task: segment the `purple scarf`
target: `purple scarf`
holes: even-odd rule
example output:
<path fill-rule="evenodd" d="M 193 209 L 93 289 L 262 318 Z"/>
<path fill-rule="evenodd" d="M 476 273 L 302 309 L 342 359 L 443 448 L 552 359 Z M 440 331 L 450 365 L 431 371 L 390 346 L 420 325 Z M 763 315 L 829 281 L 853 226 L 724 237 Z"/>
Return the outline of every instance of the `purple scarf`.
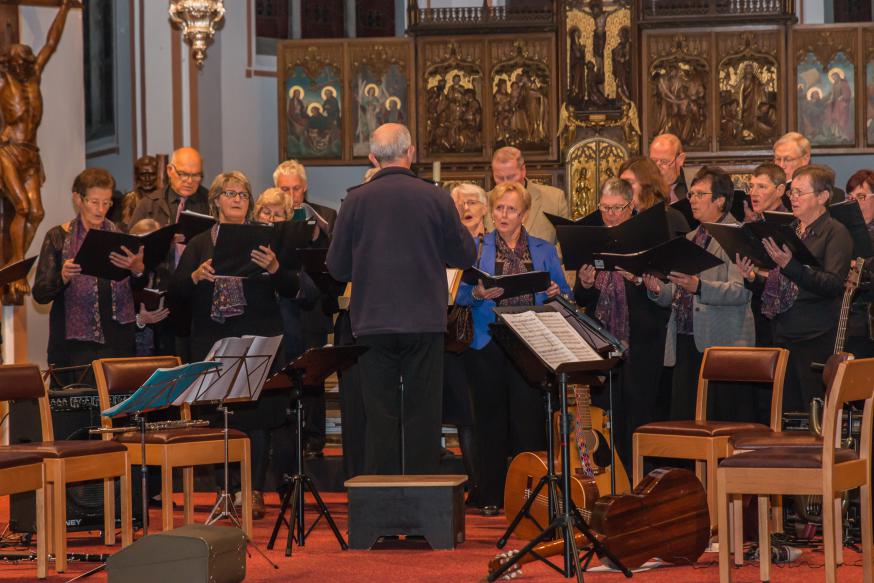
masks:
<path fill-rule="evenodd" d="M 218 323 L 224 323 L 228 318 L 242 315 L 245 311 L 246 301 L 243 286 L 243 278 L 235 277 L 217 277 L 215 282 L 210 314 L 211 319 Z M 211 238 L 214 246 L 218 235 L 219 224 L 215 224 L 211 229 Z"/>
<path fill-rule="evenodd" d="M 595 277 L 595 286 L 600 292 L 594 315 L 603 325 L 627 347 L 629 346 L 630 331 L 628 315 L 628 309 L 624 279 L 619 272 L 600 271 Z"/>
<path fill-rule="evenodd" d="M 784 275 L 780 269 L 775 267 L 769 271 L 761 298 L 761 312 L 767 319 L 772 319 L 778 315 L 787 311 L 793 306 L 799 292 L 798 286 Z M 810 227 L 799 237 L 803 242 L 812 234 Z"/>
<path fill-rule="evenodd" d="M 677 285 L 671 308 L 675 311 L 676 319 L 676 329 L 678 334 L 693 334 L 693 299 L 695 294 Z M 709 244 L 711 237 L 702 224 L 691 241 L 705 250 Z"/>
<path fill-rule="evenodd" d="M 65 338 L 69 340 L 89 341 L 104 344 L 105 338 L 100 316 L 98 281 L 96 277 L 80 274 L 69 281 L 64 292 L 65 322 Z M 135 320 L 135 314 L 129 277 L 120 281 L 111 283 L 112 319 L 121 324 L 129 324 Z M 62 255 L 63 260 L 75 258 L 87 233 L 80 216 L 70 222 L 70 230 L 63 244 Z M 113 223 L 104 219 L 100 230 L 118 231 Z"/>
<path fill-rule="evenodd" d="M 496 262 L 504 263 L 501 275 L 512 275 L 529 272 L 526 264 L 531 262 L 527 231 L 522 226 L 519 238 L 514 249 L 510 249 L 499 233 L 496 232 L 495 240 L 496 244 Z M 526 294 L 515 297 L 497 301 L 498 306 L 517 306 L 534 305 L 534 294 Z"/>

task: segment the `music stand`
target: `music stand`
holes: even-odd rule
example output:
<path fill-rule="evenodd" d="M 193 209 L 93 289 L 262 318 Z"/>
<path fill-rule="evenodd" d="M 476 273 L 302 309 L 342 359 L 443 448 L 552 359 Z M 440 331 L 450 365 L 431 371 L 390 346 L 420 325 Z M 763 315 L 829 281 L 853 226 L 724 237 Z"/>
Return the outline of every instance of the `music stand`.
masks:
<path fill-rule="evenodd" d="M 275 376 L 265 385 L 265 389 L 276 390 L 290 390 L 295 403 L 297 436 L 296 473 L 292 476 L 285 475 L 284 480 L 288 487 L 283 497 L 278 515 L 266 549 L 272 550 L 281 527 L 284 522 L 288 528 L 285 556 L 291 556 L 293 539 L 297 541 L 298 546 L 303 547 L 309 534 L 323 517 L 331 528 L 342 550 L 347 550 L 347 544 L 343 538 L 311 477 L 304 471 L 302 451 L 303 407 L 301 398 L 309 387 L 319 390 L 324 380 L 332 374 L 352 366 L 369 347 L 353 345 L 351 346 L 329 346 L 309 349 L 287 366 L 282 372 Z M 304 523 L 304 496 L 306 489 L 312 494 L 318 507 L 318 516 L 307 530 Z M 285 512 L 291 504 L 291 511 L 289 519 L 285 520 Z"/>
<path fill-rule="evenodd" d="M 101 416 L 115 418 L 129 416 L 139 424 L 141 455 L 141 499 L 143 515 L 143 527 L 144 535 L 148 535 L 148 498 L 146 454 L 146 413 L 168 407 L 201 376 L 210 370 L 220 367 L 220 364 L 211 362 L 196 362 L 169 369 L 158 369 L 135 391 L 125 400 L 101 412 Z M 106 565 L 105 561 L 100 565 L 69 580 L 69 583 L 83 579 L 104 569 Z M 90 431 L 94 433 L 118 433 L 125 432 L 125 428 L 102 428 Z"/>
<path fill-rule="evenodd" d="M 628 578 L 633 574 L 622 563 L 598 538 L 571 500 L 570 493 L 570 462 L 569 423 L 567 403 L 567 385 L 572 382 L 590 385 L 598 374 L 609 370 L 617 364 L 618 360 L 613 358 L 567 362 L 555 366 L 548 364 L 543 355 L 526 341 L 505 319 L 504 315 L 526 312 L 556 312 L 567 318 L 566 313 L 553 304 L 543 306 L 494 308 L 499 318 L 493 328 L 493 336 L 509 354 L 528 382 L 557 386 L 559 392 L 561 449 L 561 502 L 550 524 L 516 554 L 487 576 L 487 581 L 495 581 L 517 564 L 525 555 L 530 554 L 568 578 L 575 574 L 578 583 L 583 583 L 583 573 L 594 555 L 604 556 Z M 535 547 L 555 535 L 564 540 L 563 559 L 563 569 L 537 554 Z M 591 547 L 582 558 L 573 534 L 576 527 L 590 543 Z M 585 338 L 572 322 L 568 322 L 579 335 L 581 340 Z M 554 463 L 551 458 L 547 464 L 548 468 Z"/>

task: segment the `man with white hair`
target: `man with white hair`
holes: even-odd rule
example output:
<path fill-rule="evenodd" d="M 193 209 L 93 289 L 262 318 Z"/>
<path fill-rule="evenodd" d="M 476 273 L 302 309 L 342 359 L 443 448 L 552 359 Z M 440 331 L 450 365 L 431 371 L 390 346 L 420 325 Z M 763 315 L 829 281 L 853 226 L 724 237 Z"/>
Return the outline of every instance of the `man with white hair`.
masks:
<path fill-rule="evenodd" d="M 369 348 L 359 362 L 366 416 L 365 469 L 368 474 L 429 474 L 438 472 L 440 450 L 444 334 L 447 326 L 447 294 L 445 266 L 464 268 L 471 267 L 477 254 L 473 239 L 461 222 L 451 197 L 443 190 L 415 175 L 410 169 L 416 153 L 407 127 L 390 122 L 379 127 L 371 134 L 369 160 L 380 169 L 369 182 L 349 189 L 340 211 L 327 258 L 327 269 L 337 281 L 352 281 L 353 291 L 349 310 L 353 332 L 359 344 Z"/>
<path fill-rule="evenodd" d="M 309 218 L 311 213 L 315 212 L 322 220 L 317 221 L 318 232 L 315 238 L 318 247 L 327 246 L 337 215 L 336 211 L 329 207 L 307 201 L 308 182 L 305 167 L 296 160 L 290 159 L 279 164 L 273 174 L 274 187 L 279 188 L 291 198 L 293 214 L 289 219 L 302 220 Z"/>
<path fill-rule="evenodd" d="M 787 209 L 792 210 L 792 204 L 789 196 L 795 171 L 811 163 L 811 144 L 808 138 L 797 132 L 787 132 L 774 143 L 774 163 L 784 170 L 786 177 L 786 185 L 782 199 L 783 204 Z M 843 201 L 846 197 L 846 193 L 838 187 L 833 187 L 828 204 Z"/>
<path fill-rule="evenodd" d="M 687 198 L 688 189 L 685 178 L 684 165 L 686 157 L 681 140 L 674 134 L 665 133 L 655 136 L 649 146 L 649 157 L 657 166 L 666 186 L 669 190 L 669 203 L 674 203 L 681 199 Z"/>

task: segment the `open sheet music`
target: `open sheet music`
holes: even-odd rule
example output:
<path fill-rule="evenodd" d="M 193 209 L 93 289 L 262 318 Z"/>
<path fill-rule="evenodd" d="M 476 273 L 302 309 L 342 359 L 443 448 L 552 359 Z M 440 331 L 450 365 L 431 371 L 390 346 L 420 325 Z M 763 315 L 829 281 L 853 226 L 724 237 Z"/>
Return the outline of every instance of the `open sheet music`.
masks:
<path fill-rule="evenodd" d="M 111 417 L 149 411 L 166 407 L 176 399 L 178 395 L 182 394 L 208 370 L 215 370 L 217 364 L 213 362 L 196 362 L 169 368 L 159 368 L 127 399 L 103 411 L 102 416 Z"/>
<path fill-rule="evenodd" d="M 597 361 L 603 359 L 589 344 L 584 341 L 559 312 L 541 312 L 527 311 L 519 313 L 504 313 L 500 316 L 536 354 L 553 370 L 564 363 Z"/>
<path fill-rule="evenodd" d="M 184 402 L 223 401 L 228 400 L 257 400 L 271 369 L 273 361 L 282 339 L 282 335 L 272 337 L 250 336 L 224 338 L 216 342 L 204 360 L 222 363 L 220 371 L 206 373 L 185 392 L 176 399 L 173 405 L 180 405 Z"/>

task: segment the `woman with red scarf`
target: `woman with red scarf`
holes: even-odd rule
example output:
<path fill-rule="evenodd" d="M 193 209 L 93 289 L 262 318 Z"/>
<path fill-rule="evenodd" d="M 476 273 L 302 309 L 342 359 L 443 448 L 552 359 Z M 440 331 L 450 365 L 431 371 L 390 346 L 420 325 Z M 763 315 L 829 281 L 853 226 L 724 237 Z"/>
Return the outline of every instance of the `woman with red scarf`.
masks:
<path fill-rule="evenodd" d="M 47 357 L 47 362 L 59 367 L 87 364 L 97 358 L 130 356 L 135 353 L 134 324 L 136 317 L 130 277 L 116 281 L 81 274 L 81 268 L 74 259 L 90 229 L 117 231 L 116 226 L 105 218 L 112 205 L 112 196 L 115 184 L 113 177 L 106 170 L 90 167 L 77 176 L 72 187 L 73 204 L 79 213 L 72 221 L 52 228 L 47 233 L 41 249 L 32 293 L 35 300 L 42 305 L 52 302 Z M 110 261 L 117 267 L 128 270 L 135 277 L 141 277 L 144 270 L 142 249 L 123 249 L 123 253 L 110 252 Z"/>

